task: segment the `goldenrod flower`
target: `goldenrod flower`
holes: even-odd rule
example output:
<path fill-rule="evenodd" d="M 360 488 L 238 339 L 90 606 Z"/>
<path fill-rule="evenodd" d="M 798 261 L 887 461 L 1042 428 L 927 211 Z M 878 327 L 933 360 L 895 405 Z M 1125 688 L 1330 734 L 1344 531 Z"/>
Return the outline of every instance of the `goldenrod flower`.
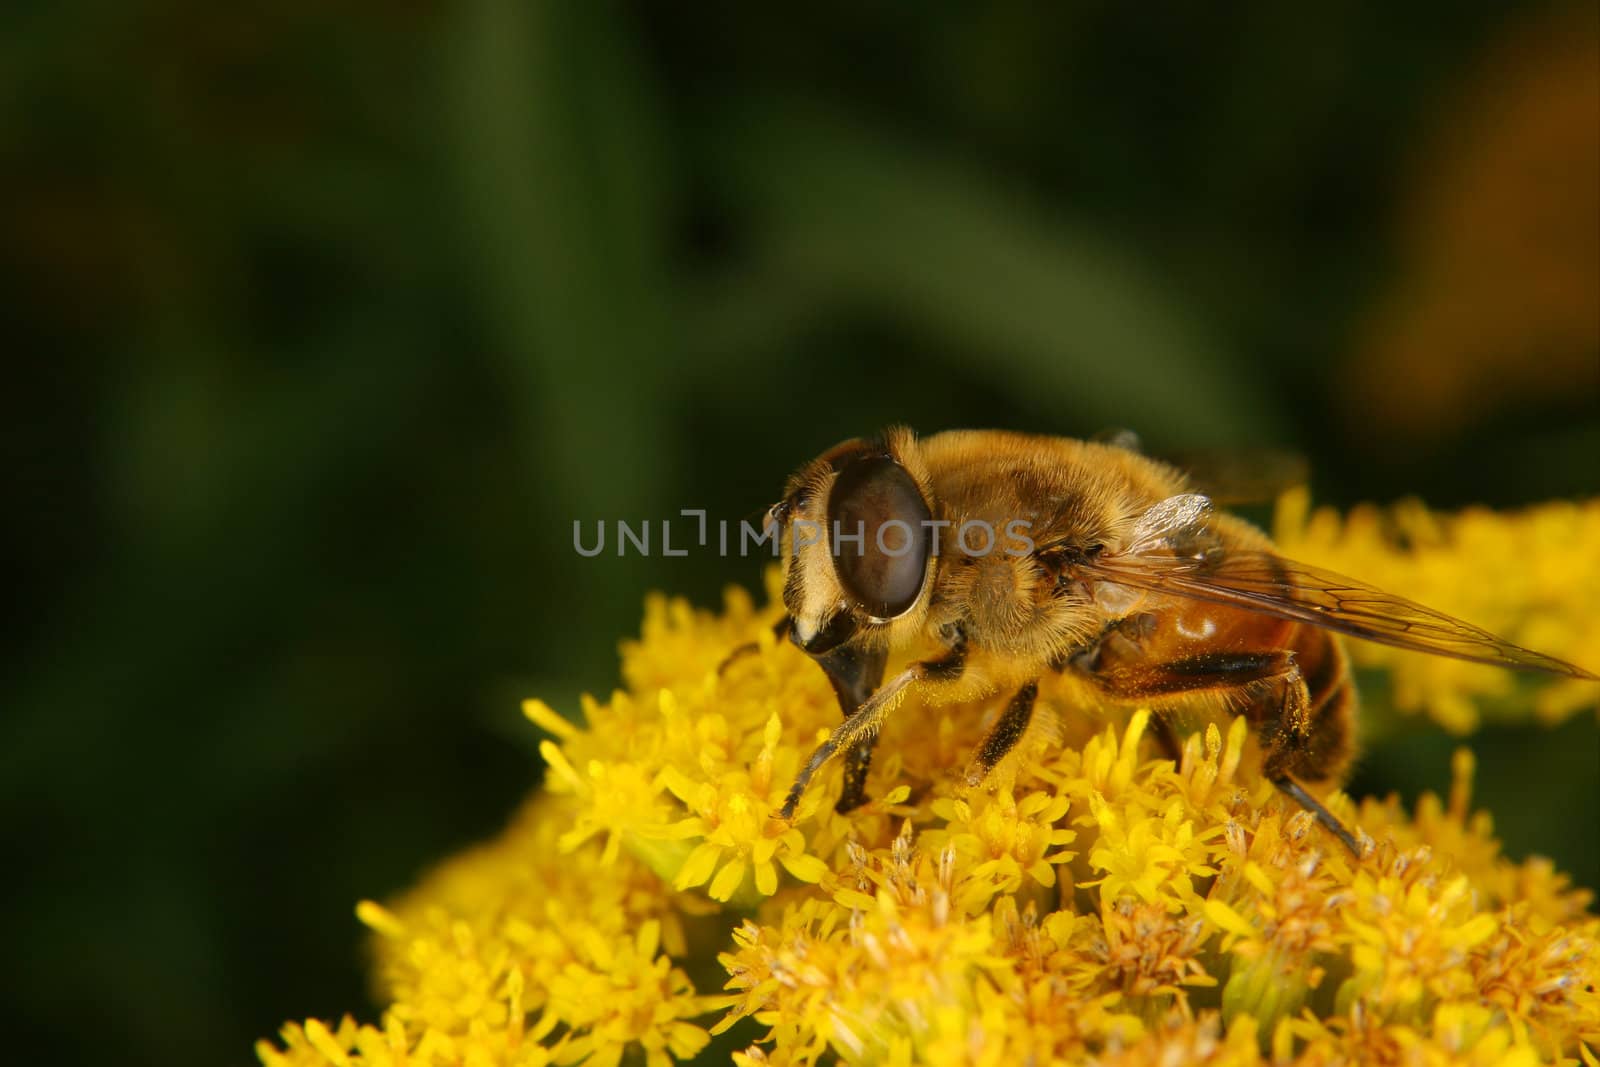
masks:
<path fill-rule="evenodd" d="M 1600 1040 L 1600 917 L 1547 861 L 1501 856 L 1487 815 L 1470 811 L 1471 754 L 1459 753 L 1448 798 L 1424 796 L 1409 815 L 1396 800 L 1327 801 L 1374 843 L 1359 861 L 1259 776 L 1257 745 L 1243 719 L 1211 724 L 1187 738 L 1175 765 L 1147 740 L 1148 713 L 1098 708 L 1066 677 L 1042 681 L 1035 727 L 990 781 L 970 784 L 965 769 L 1000 702 L 928 708 L 909 699 L 887 723 L 867 791 L 875 800 L 845 817 L 831 810 L 839 771 L 824 771 L 789 825 L 774 817 L 797 767 L 840 714 L 822 671 L 770 631 L 780 609 L 732 592 L 720 614 L 652 597 L 641 639 L 623 647 L 624 692 L 583 705 L 580 725 L 531 700 L 526 715 L 546 735 L 547 781 L 497 840 L 448 861 L 402 899 L 357 908 L 374 934 L 382 1012 L 377 1021 L 291 1024 L 257 1051 L 266 1065 L 617 1065 L 625 1056 L 657 1067 L 697 1057 L 717 1033 L 739 1034 L 736 1063 L 754 1065 L 1097 1063 L 1330 1064 L 1349 1062 L 1531 1064 L 1588 1055 Z M 1306 518 L 1304 504 L 1290 499 L 1279 520 L 1290 553 L 1371 579 L 1591 666 L 1599 661 L 1593 607 L 1600 555 L 1600 505 L 1554 505 L 1517 515 L 1434 516 L 1415 507 Z M 1390 672 L 1397 704 L 1425 707 L 1457 728 L 1528 694 L 1493 675 L 1377 649 L 1361 661 Z M 1595 703 L 1595 693 L 1554 683 L 1531 692 L 1531 705 L 1550 718 Z M 733 648 L 755 646 L 718 670 Z"/>

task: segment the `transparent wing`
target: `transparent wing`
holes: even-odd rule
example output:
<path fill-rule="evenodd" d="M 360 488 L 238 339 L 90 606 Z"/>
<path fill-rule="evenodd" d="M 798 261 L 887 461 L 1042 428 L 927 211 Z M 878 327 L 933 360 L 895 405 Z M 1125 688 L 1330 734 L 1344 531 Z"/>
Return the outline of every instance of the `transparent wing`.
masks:
<path fill-rule="evenodd" d="M 1228 506 L 1269 503 L 1285 491 L 1307 484 L 1309 480 L 1309 464 L 1303 455 L 1287 450 L 1268 448 L 1194 450 L 1165 454 L 1161 457 L 1187 474 L 1191 485 L 1219 505 Z"/>
<path fill-rule="evenodd" d="M 1174 596 L 1210 602 L 1320 627 L 1374 642 L 1449 657 L 1519 669 L 1600 680 L 1584 668 L 1520 647 L 1481 628 L 1345 576 L 1263 552 L 1189 551 L 1187 545 L 1217 543 L 1182 521 L 1189 515 L 1203 525 L 1207 510 L 1185 497 L 1174 497 L 1151 508 L 1148 531 L 1142 520 L 1130 549 L 1089 560 L 1079 568 L 1085 577 Z"/>

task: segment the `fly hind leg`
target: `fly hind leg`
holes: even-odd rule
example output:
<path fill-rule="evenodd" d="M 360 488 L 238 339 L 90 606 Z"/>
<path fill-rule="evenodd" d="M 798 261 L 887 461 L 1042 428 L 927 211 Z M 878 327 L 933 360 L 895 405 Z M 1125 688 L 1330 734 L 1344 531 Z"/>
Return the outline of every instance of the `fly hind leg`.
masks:
<path fill-rule="evenodd" d="M 1323 751 L 1328 731 L 1318 727 L 1332 725 L 1331 716 L 1315 716 L 1306 682 L 1290 653 L 1280 653 L 1290 659 L 1289 669 L 1267 681 L 1266 692 L 1246 711 L 1260 733 L 1264 749 L 1263 772 L 1276 786 L 1309 812 L 1359 859 L 1363 851 L 1352 832 L 1311 792 L 1300 781 L 1301 777 L 1319 778 L 1328 754 Z"/>
<path fill-rule="evenodd" d="M 1182 694 L 1215 692 L 1235 700 L 1260 735 L 1264 751 L 1263 774 L 1309 812 L 1358 857 L 1362 851 L 1353 834 L 1297 779 L 1303 775 L 1315 777 L 1318 765 L 1325 762 L 1315 742 L 1320 737 L 1306 683 L 1292 651 L 1250 653 L 1211 653 L 1159 664 L 1098 664 L 1089 673 L 1102 689 L 1115 698 L 1132 702 Z"/>

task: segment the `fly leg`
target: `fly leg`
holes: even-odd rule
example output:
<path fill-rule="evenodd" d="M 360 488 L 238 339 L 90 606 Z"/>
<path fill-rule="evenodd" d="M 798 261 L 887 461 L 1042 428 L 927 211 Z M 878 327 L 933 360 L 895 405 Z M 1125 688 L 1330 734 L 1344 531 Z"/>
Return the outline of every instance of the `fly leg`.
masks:
<path fill-rule="evenodd" d="M 1172 761 L 1175 767 L 1181 765 L 1182 753 L 1182 745 L 1175 728 L 1168 715 L 1154 709 L 1150 719 L 1152 735 L 1163 755 Z"/>
<path fill-rule="evenodd" d="M 845 788 L 837 810 L 847 810 L 846 801 L 853 807 L 859 805 L 871 749 L 883 719 L 913 686 L 954 682 L 961 677 L 965 664 L 965 647 L 958 646 L 938 659 L 914 663 L 873 693 L 816 749 L 798 774 L 780 811 L 781 818 L 790 821 L 812 777 L 836 755 L 843 752 L 852 763 L 847 764 Z M 880 677 L 883 667 L 880 659 L 876 668 Z"/>
<path fill-rule="evenodd" d="M 1308 811 L 1358 857 L 1362 851 L 1354 835 L 1297 779 L 1300 773 L 1317 762 L 1311 747 L 1314 731 L 1311 702 L 1306 683 L 1292 651 L 1209 653 L 1163 663 L 1091 662 L 1080 665 L 1109 696 L 1131 702 L 1174 695 L 1212 692 L 1235 698 L 1261 738 L 1265 754 L 1262 772 L 1281 790 Z"/>
<path fill-rule="evenodd" d="M 847 720 L 863 705 L 882 681 L 887 655 L 886 649 L 866 649 L 850 646 L 841 646 L 813 657 L 824 670 L 836 694 L 842 713 Z M 864 802 L 864 789 L 876 736 L 874 731 L 863 736 L 845 753 L 844 788 L 835 809 L 843 814 Z M 752 641 L 740 645 L 731 650 L 717 668 L 718 677 L 724 675 L 735 662 L 759 650 L 760 644 Z M 792 629 L 792 618 L 786 614 L 773 625 L 772 632 L 779 641 L 788 638 Z"/>
<path fill-rule="evenodd" d="M 887 656 L 887 647 L 871 649 L 843 645 L 815 657 L 826 673 L 838 699 L 842 713 L 847 721 L 865 704 L 882 682 Z M 842 815 L 861 805 L 865 799 L 865 785 L 877 736 L 876 729 L 861 734 L 844 753 L 843 789 L 834 809 Z"/>
<path fill-rule="evenodd" d="M 1014 747 L 1024 734 L 1031 720 L 1035 705 L 1038 685 L 1037 681 L 1031 681 L 1021 688 L 998 719 L 975 756 L 975 766 L 968 776 L 968 785 L 978 785 Z"/>
<path fill-rule="evenodd" d="M 757 652 L 761 645 L 755 641 L 749 641 L 734 647 L 719 664 L 716 671 L 718 677 L 724 675 L 735 662 L 747 655 Z M 792 618 L 786 614 L 772 626 L 772 633 L 777 640 L 782 641 L 787 637 L 792 627 Z"/>

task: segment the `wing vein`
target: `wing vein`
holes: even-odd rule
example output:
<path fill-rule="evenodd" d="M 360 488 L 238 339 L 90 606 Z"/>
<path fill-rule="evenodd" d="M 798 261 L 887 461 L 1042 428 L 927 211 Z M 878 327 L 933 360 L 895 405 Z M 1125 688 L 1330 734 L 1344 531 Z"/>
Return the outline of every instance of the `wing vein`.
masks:
<path fill-rule="evenodd" d="M 1598 678 L 1583 668 L 1519 646 L 1484 629 L 1351 578 L 1265 552 L 1213 552 L 1183 555 L 1171 551 L 1176 523 L 1142 531 L 1134 551 L 1104 555 L 1083 565 L 1086 577 L 1153 592 L 1225 605 L 1310 625 L 1391 646 L 1504 667 L 1588 679 Z M 1186 518 L 1203 511 L 1189 504 Z"/>

